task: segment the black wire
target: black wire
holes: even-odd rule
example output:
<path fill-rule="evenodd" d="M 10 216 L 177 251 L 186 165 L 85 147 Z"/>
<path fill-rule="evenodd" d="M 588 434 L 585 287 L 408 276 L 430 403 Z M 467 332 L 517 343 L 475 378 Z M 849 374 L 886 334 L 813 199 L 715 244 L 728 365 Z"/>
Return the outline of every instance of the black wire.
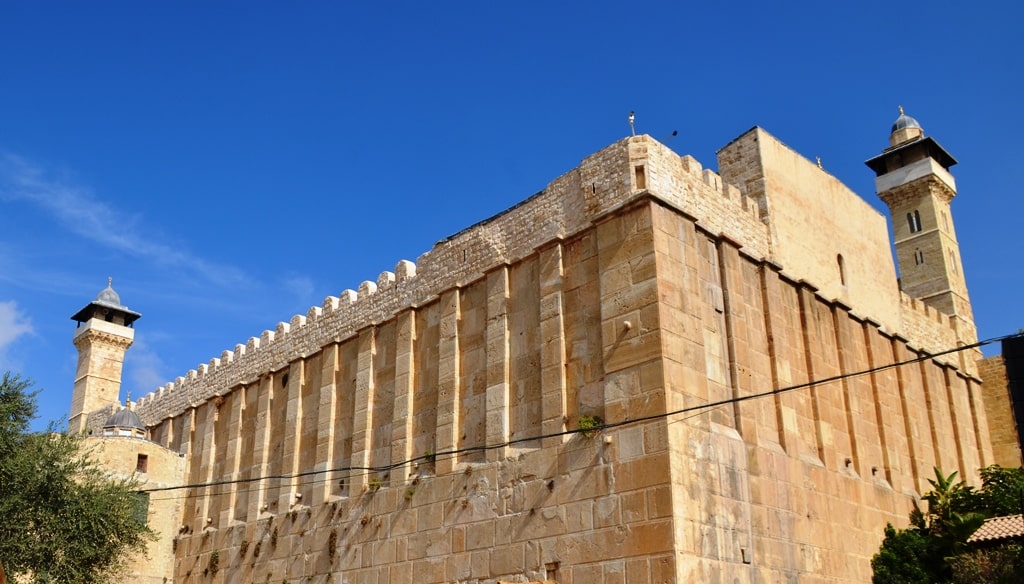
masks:
<path fill-rule="evenodd" d="M 886 370 L 980 347 L 1012 338 L 1024 337 L 1023 331 L 933 353 L 923 351 L 915 358 L 874 367 L 856 372 L 846 373 L 759 393 L 735 397 L 637 418 L 628 418 L 619 422 L 605 423 L 586 429 L 571 429 L 553 433 L 514 439 L 498 444 L 474 446 L 428 454 L 382 466 L 354 466 L 287 474 L 267 475 L 242 479 L 235 479 L 147 489 L 142 489 L 138 492 L 150 493 L 188 489 L 202 489 L 219 486 L 249 483 L 265 480 L 291 480 L 321 474 L 360 471 L 364 474 L 386 472 L 422 461 L 426 462 L 440 458 L 449 458 L 462 454 L 492 450 L 526 442 L 586 432 L 593 432 L 694 412 L 702 413 L 707 410 L 745 401 L 771 396 Z M 324 478 L 306 484 L 315 484 L 335 479 Z M 345 480 L 358 475 L 349 474 L 336 480 Z M 186 496 L 197 497 L 203 495 L 195 494 Z M 275 488 L 283 488 L 280 484 Z"/>

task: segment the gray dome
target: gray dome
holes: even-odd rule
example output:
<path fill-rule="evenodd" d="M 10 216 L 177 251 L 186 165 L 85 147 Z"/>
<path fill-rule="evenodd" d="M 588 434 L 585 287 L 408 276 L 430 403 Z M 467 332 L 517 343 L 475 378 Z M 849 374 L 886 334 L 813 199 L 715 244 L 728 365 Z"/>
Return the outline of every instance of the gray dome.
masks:
<path fill-rule="evenodd" d="M 112 278 L 109 278 L 107 287 L 98 293 L 95 301 L 102 303 L 115 306 L 121 306 L 120 297 L 112 287 Z"/>
<path fill-rule="evenodd" d="M 923 129 L 917 120 L 905 114 L 901 113 L 892 126 L 891 133 L 894 133 L 899 130 L 911 128 L 918 129 L 923 131 Z"/>
<path fill-rule="evenodd" d="M 145 431 L 146 428 L 139 417 L 131 410 L 127 408 L 123 408 L 111 415 L 103 426 L 104 429 L 135 429 Z"/>

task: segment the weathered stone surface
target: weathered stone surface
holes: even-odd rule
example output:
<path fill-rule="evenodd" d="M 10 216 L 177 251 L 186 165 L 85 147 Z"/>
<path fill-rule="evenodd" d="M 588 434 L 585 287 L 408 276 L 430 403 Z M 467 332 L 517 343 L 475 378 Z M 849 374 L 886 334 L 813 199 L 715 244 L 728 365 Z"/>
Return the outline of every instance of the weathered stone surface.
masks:
<path fill-rule="evenodd" d="M 973 363 L 955 354 L 865 375 L 844 376 L 949 348 L 974 335 L 971 323 L 898 291 L 883 219 L 838 181 L 757 128 L 732 142 L 718 154 L 722 177 L 644 135 L 623 140 L 595 154 L 522 204 L 438 243 L 414 263 L 407 262 L 261 334 L 140 400 L 137 409 L 158 449 L 183 455 L 176 484 L 238 483 L 176 491 L 173 552 L 159 551 L 160 572 L 176 582 L 555 582 L 618 584 L 702 581 L 787 581 L 810 577 L 839 582 L 866 582 L 885 522 L 901 523 L 934 464 L 971 475 L 993 457 Z"/>

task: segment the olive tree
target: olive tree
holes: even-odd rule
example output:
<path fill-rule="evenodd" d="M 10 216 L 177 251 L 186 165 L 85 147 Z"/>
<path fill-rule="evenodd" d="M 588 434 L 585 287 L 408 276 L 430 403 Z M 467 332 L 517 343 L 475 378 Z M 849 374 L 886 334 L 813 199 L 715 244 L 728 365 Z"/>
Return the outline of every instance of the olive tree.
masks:
<path fill-rule="evenodd" d="M 143 550 L 153 534 L 145 524 L 145 513 L 140 513 L 141 499 L 135 479 L 111 477 L 90 457 L 80 436 L 56 431 L 52 423 L 47 432 L 31 432 L 29 424 L 36 415 L 36 393 L 30 381 L 6 372 L 0 379 L 0 567 L 15 582 L 89 584 L 120 581 L 118 570 L 130 553 Z"/>

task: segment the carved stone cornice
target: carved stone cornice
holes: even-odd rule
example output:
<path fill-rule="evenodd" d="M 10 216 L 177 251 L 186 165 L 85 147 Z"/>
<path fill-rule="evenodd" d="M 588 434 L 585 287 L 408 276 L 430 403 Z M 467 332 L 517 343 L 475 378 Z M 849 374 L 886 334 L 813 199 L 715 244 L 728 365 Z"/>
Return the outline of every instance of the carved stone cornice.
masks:
<path fill-rule="evenodd" d="M 131 346 L 133 342 L 132 338 L 122 336 L 98 330 L 89 330 L 75 337 L 73 341 L 75 346 L 80 349 L 85 345 L 90 345 L 99 344 L 123 350 L 127 350 Z"/>
<path fill-rule="evenodd" d="M 929 175 L 877 194 L 891 209 L 903 207 L 907 202 L 916 200 L 928 195 L 934 196 L 939 200 L 947 204 L 955 197 L 956 193 L 946 184 L 933 175 Z"/>

